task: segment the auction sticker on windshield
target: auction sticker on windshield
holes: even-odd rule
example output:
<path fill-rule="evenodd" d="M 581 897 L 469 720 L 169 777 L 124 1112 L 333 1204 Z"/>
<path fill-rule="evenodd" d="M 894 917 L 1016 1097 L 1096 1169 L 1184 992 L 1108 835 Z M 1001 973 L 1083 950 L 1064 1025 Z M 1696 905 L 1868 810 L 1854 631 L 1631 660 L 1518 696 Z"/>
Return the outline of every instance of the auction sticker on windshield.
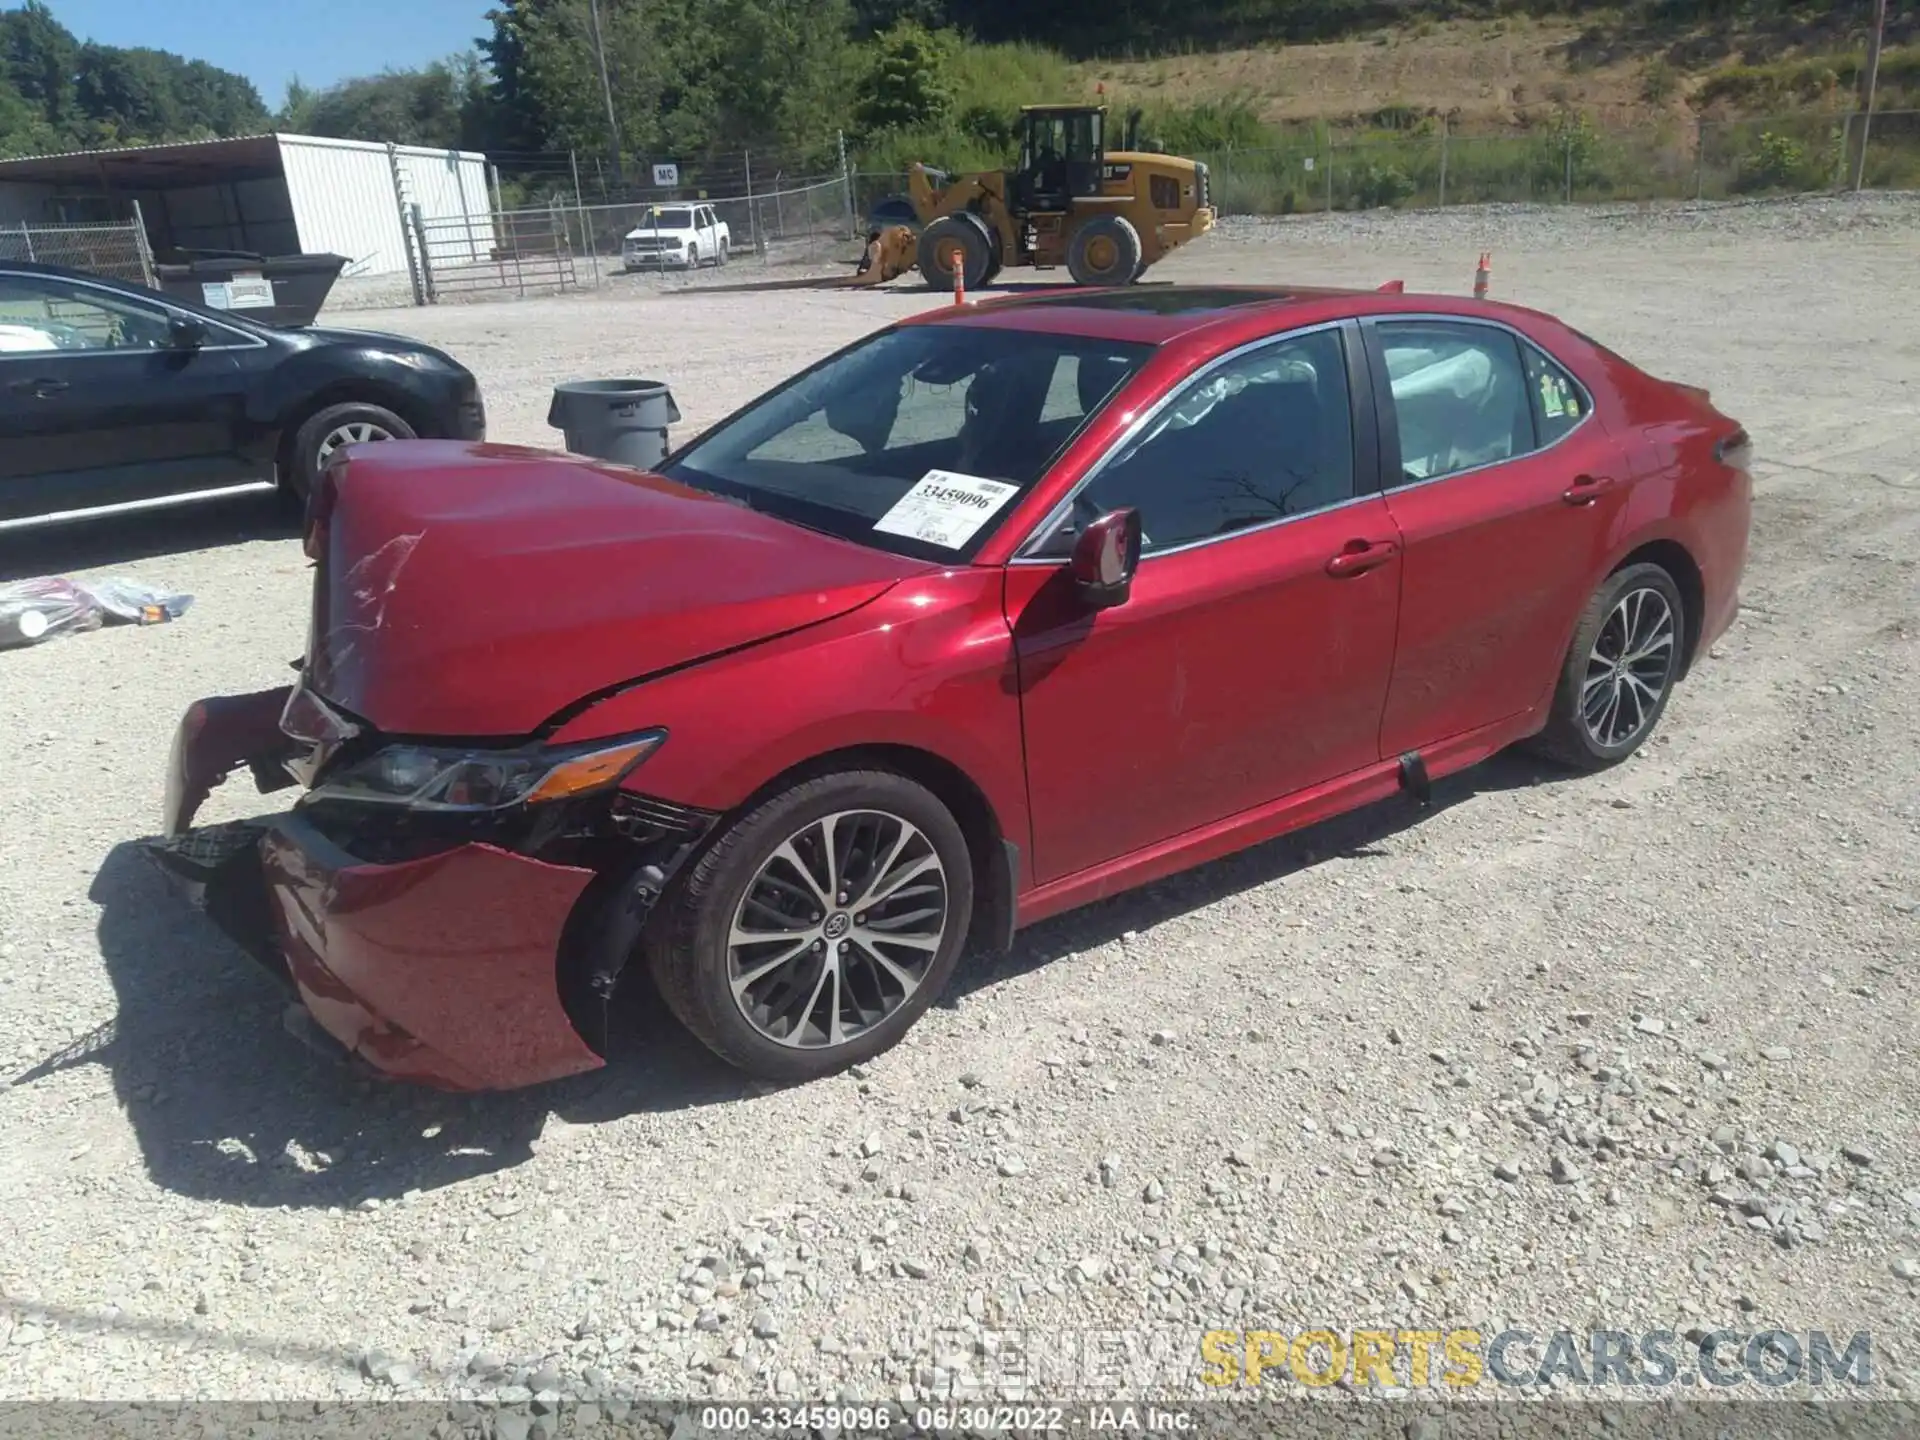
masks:
<path fill-rule="evenodd" d="M 1016 485 L 954 472 L 930 470 L 873 525 L 876 531 L 908 537 L 950 549 L 961 549 L 1018 490 Z"/>

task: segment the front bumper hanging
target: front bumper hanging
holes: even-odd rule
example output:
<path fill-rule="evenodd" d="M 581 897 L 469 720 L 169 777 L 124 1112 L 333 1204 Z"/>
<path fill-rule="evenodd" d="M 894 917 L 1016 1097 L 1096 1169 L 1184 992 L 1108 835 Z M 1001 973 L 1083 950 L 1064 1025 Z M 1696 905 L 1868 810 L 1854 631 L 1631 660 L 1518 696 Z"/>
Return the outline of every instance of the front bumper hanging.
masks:
<path fill-rule="evenodd" d="M 245 952 L 291 989 L 313 1021 L 347 1053 L 386 1075 L 451 1090 L 509 1090 L 588 1071 L 606 1063 L 605 1006 L 652 906 L 716 817 L 621 793 L 609 804 L 604 837 L 620 864 L 567 864 L 476 838 L 408 858 L 372 862 L 348 851 L 299 811 L 189 829 L 200 803 L 233 769 L 251 765 L 262 790 L 281 789 L 286 741 L 277 728 L 286 690 L 198 703 L 188 711 L 174 740 L 164 834 L 146 842 L 147 853 Z M 562 967 L 576 959 L 585 967 L 591 1014 L 572 1014 L 562 995 Z M 617 888 L 602 877 L 628 876 Z"/>

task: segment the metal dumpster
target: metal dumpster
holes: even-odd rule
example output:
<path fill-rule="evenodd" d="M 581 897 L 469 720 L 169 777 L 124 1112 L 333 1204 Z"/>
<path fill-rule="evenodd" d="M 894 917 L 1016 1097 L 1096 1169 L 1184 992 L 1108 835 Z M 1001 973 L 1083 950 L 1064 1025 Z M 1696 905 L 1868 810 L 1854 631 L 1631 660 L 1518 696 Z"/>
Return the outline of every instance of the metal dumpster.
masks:
<path fill-rule="evenodd" d="M 253 321 L 275 327 L 295 327 L 313 323 L 349 257 L 334 254 L 294 255 L 267 257 L 238 251 L 170 251 L 167 259 L 154 264 L 157 286 L 162 292 L 210 309 L 228 310 Z"/>

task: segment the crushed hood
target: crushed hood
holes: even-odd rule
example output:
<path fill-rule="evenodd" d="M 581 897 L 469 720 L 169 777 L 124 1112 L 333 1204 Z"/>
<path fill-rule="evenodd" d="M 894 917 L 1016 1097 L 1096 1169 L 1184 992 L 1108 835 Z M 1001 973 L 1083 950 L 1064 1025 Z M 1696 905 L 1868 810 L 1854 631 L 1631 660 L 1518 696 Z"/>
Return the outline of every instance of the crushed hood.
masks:
<path fill-rule="evenodd" d="M 472 737 L 522 736 L 588 695 L 834 618 L 866 603 L 926 564 L 800 528 L 650 474 L 555 452 L 462 442 L 406 441 L 361 447 L 335 466 L 315 505 L 317 566 L 305 681 L 315 692 L 390 734 Z"/>

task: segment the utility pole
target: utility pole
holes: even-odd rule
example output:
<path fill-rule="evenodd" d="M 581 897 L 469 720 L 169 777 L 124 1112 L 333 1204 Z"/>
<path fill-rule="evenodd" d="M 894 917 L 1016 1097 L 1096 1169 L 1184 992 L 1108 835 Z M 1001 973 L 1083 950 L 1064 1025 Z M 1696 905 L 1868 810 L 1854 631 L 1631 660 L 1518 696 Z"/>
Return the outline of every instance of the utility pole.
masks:
<path fill-rule="evenodd" d="M 608 121 L 616 183 L 620 178 L 623 143 L 614 102 L 598 0 L 587 0 L 591 29 Z"/>
<path fill-rule="evenodd" d="M 1887 7 L 1887 0 L 1876 0 L 1874 28 L 1870 40 L 1865 91 L 1865 101 L 1860 146 L 1855 162 L 1853 189 L 1857 192 L 1862 188 L 1877 81 L 1877 76 L 1882 50 Z"/>

